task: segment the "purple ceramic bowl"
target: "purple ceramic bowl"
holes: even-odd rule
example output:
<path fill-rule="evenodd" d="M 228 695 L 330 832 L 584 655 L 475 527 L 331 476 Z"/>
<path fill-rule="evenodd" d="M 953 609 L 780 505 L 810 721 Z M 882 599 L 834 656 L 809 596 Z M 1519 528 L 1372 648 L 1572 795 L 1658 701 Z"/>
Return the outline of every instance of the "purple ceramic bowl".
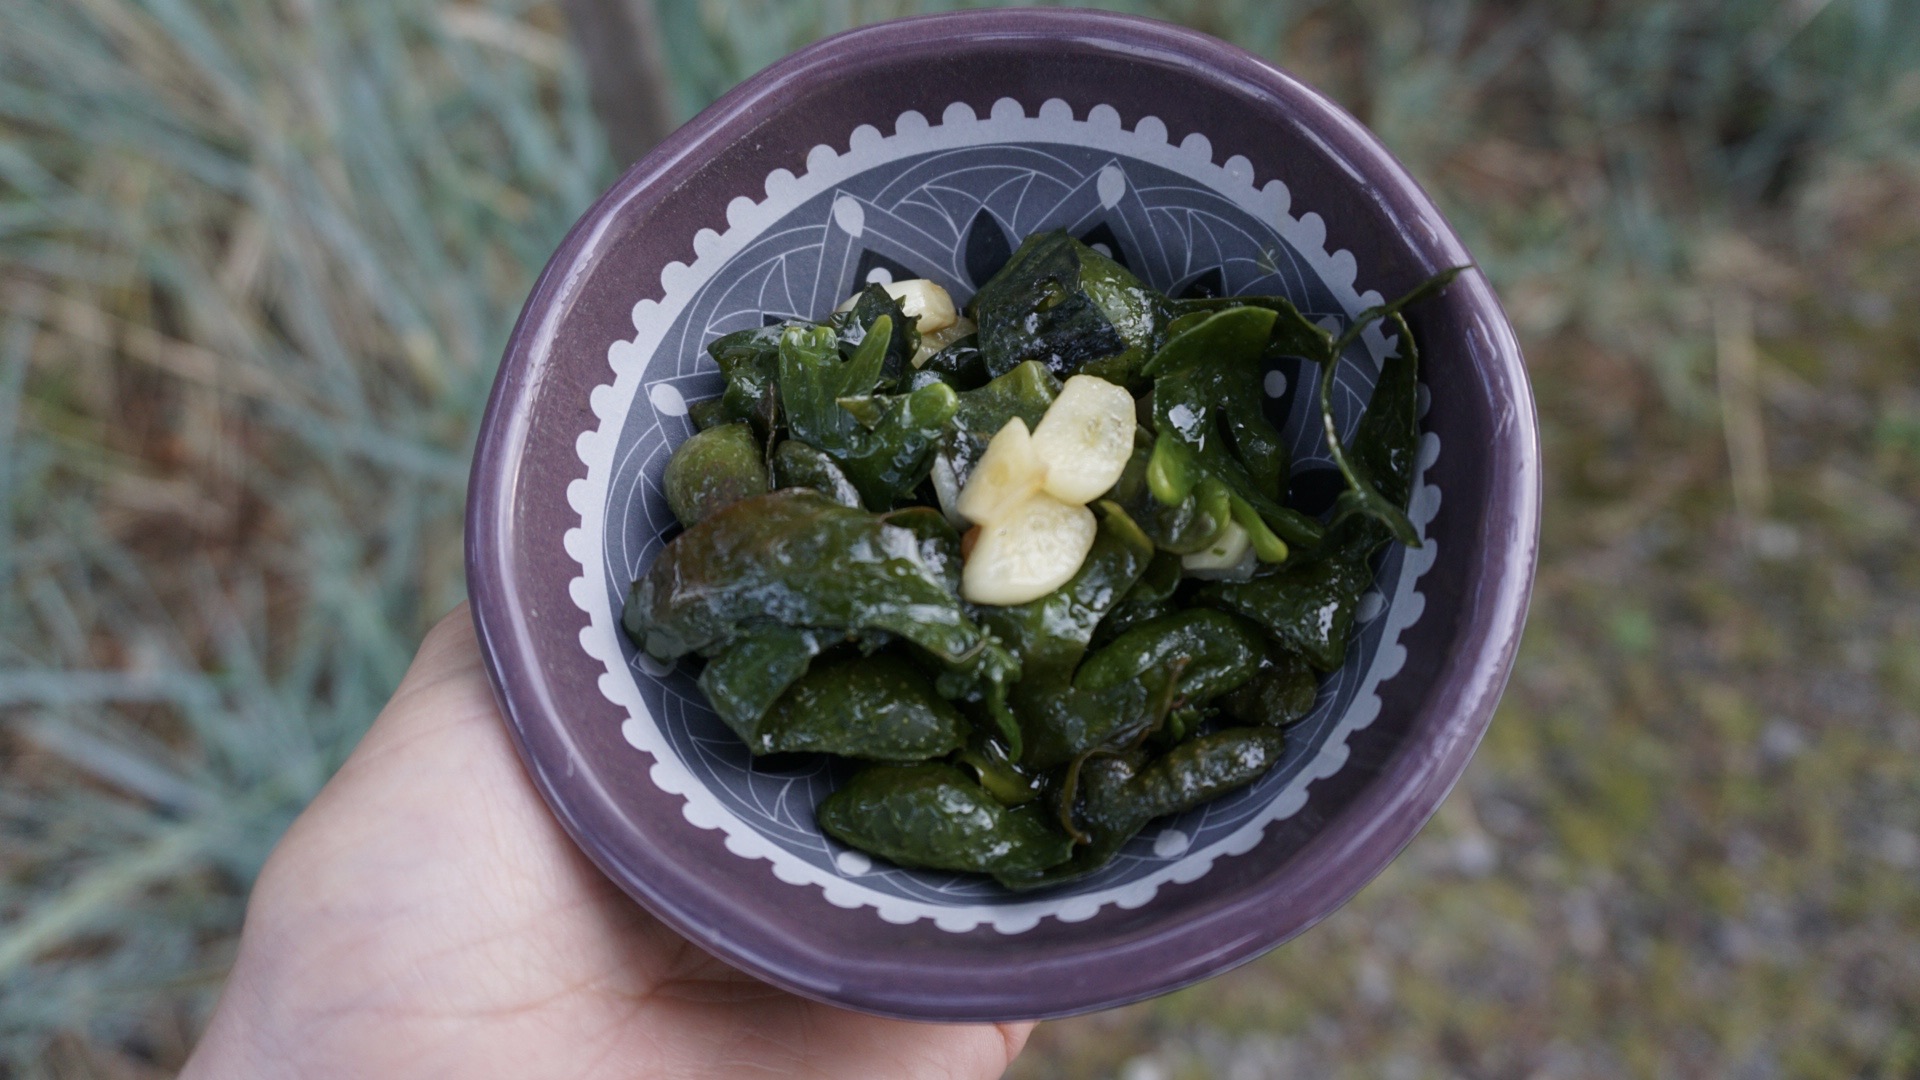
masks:
<path fill-rule="evenodd" d="M 1388 863 L 1438 807 L 1483 734 L 1514 659 L 1533 573 L 1540 500 L 1534 412 L 1518 345 L 1485 278 L 1473 271 L 1408 314 L 1423 348 L 1423 445 L 1412 513 L 1426 543 L 1381 558 L 1346 668 L 1331 675 L 1282 764 L 1253 787 L 1152 827 L 1093 879 L 1039 894 L 1013 894 L 963 876 L 901 870 L 825 839 L 811 813 L 838 776 L 831 762 L 755 763 L 710 712 L 689 677 L 639 656 L 617 629 L 623 594 L 674 530 L 658 482 L 671 447 L 692 432 L 686 403 L 718 392 L 721 380 L 702 347 L 723 332 L 790 317 L 819 318 L 861 281 L 931 276 L 964 300 L 1029 232 L 1066 227 L 1171 294 L 1284 293 L 1333 326 L 1445 267 L 1473 261 L 1431 202 L 1372 135 L 1328 100 L 1264 62 L 1210 37 L 1151 21 L 1089 12 L 1022 10 L 930 16 L 853 31 L 796 53 L 730 92 L 633 167 L 575 226 L 541 276 L 512 336 L 480 435 L 471 483 L 466 556 L 474 615 L 504 715 L 536 784 L 581 849 L 639 903 L 697 944 L 769 982 L 822 1001 L 900 1018 L 982 1021 L 1056 1016 L 1136 1001 L 1227 970 L 1290 938 L 1336 908 Z M 1293 499 L 1310 506 L 1333 491 L 1310 400 L 1311 366 L 1278 363 L 1265 379 L 1270 412 L 1294 444 Z M 1389 341 L 1372 332 L 1341 361 L 1340 422 L 1354 424 Z"/>

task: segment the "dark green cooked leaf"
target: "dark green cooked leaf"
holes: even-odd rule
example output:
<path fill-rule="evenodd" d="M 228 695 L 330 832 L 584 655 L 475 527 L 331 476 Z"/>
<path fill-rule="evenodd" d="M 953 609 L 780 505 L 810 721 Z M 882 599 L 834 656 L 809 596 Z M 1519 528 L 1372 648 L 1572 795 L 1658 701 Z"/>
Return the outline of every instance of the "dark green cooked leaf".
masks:
<path fill-rule="evenodd" d="M 798 440 L 788 439 L 779 443 L 773 457 L 773 476 L 776 488 L 803 487 L 813 489 L 843 505 L 858 509 L 863 505 L 858 491 L 837 464 L 823 452 Z"/>
<path fill-rule="evenodd" d="M 915 762 L 943 756 L 960 748 L 965 742 L 966 722 L 953 706 L 938 696 L 928 678 L 905 659 L 884 653 L 868 657 L 857 657 L 815 667 L 793 684 L 751 729 L 739 732 L 753 753 L 818 752 L 876 761 Z"/>
<path fill-rule="evenodd" d="M 1083 371 L 1129 387 L 1138 381 L 1138 369 L 1158 346 L 1168 314 L 1165 298 L 1116 263 L 1060 230 L 1029 236 L 1002 269 L 980 289 L 973 302 L 979 347 L 989 373 L 998 376 L 1024 361 L 1038 360 L 1061 379 Z"/>
<path fill-rule="evenodd" d="M 1238 614 L 1260 625 L 1272 640 L 1303 655 L 1315 669 L 1325 672 L 1342 666 L 1358 603 L 1372 576 L 1366 550 L 1329 545 L 1330 550 L 1287 564 L 1247 582 L 1209 584 L 1200 590 L 1195 598 L 1201 603 Z"/>
<path fill-rule="evenodd" d="M 1222 703 L 1226 712 L 1241 723 L 1277 726 L 1286 726 L 1298 722 L 1311 712 L 1318 693 L 1318 679 L 1304 657 L 1269 640 L 1258 671 L 1252 679 L 1223 698 Z"/>
<path fill-rule="evenodd" d="M 1336 521 L 1359 515 L 1380 522 L 1392 537 L 1413 548 L 1422 543 L 1406 511 L 1418 441 L 1416 397 L 1418 358 L 1414 338 L 1400 311 L 1446 287 L 1466 267 L 1458 267 L 1438 273 L 1395 301 L 1364 311 L 1331 346 L 1322 364 L 1318 390 L 1323 425 L 1332 456 L 1349 485 L 1336 508 Z M 1370 324 L 1383 320 L 1390 322 L 1398 332 L 1397 350 L 1384 364 L 1351 449 L 1341 441 L 1333 417 L 1332 394 L 1338 357 Z"/>
<path fill-rule="evenodd" d="M 934 447 L 959 403 L 953 389 L 938 382 L 899 396 L 871 396 L 882 372 L 890 316 L 882 315 L 850 358 L 842 359 L 833 331 L 825 327 L 790 327 L 781 337 L 779 357 L 779 394 L 792 437 L 827 454 L 840 468 L 872 509 L 886 510 L 926 478 Z"/>
<path fill-rule="evenodd" d="M 727 646 L 711 659 L 697 680 L 712 707 L 731 728 L 751 745 L 748 735 L 775 701 L 807 671 L 812 659 L 837 638 L 829 632 L 770 624 L 746 628 Z"/>
<path fill-rule="evenodd" d="M 779 421 L 780 411 L 777 376 L 780 339 L 785 327 L 776 325 L 737 332 L 723 336 L 709 345 L 707 350 L 716 362 L 726 380 L 726 387 L 715 404 L 701 403 L 697 420 L 702 428 L 720 423 L 750 422 L 761 439 L 769 439 Z"/>
<path fill-rule="evenodd" d="M 839 351 L 849 358 L 863 349 L 871 350 L 877 358 L 877 377 L 866 387 L 848 393 L 867 393 L 875 389 L 891 391 L 897 388 L 910 368 L 910 359 L 920 345 L 916 319 L 905 315 L 899 303 L 879 284 L 869 284 L 859 292 L 851 309 L 833 314 L 825 323 L 837 334 Z M 870 342 L 869 337 L 878 335 L 880 340 Z"/>
<path fill-rule="evenodd" d="M 1089 758 L 1079 769 L 1072 813 L 1076 826 L 1087 840 L 1068 861 L 1036 870 L 1000 871 L 995 877 L 1006 887 L 1025 890 L 1060 884 L 1086 876 L 1104 866 L 1125 843 L 1156 817 L 1183 812 L 1260 779 L 1284 754 L 1284 737 L 1274 728 L 1238 728 L 1199 736 L 1180 744 L 1141 768 L 1137 753 Z"/>
<path fill-rule="evenodd" d="M 1162 502 L 1154 493 L 1147 476 L 1152 463 L 1153 435 L 1137 428 L 1134 453 L 1110 495 L 1161 550 L 1181 555 L 1201 551 L 1217 540 L 1231 520 L 1230 494 L 1224 484 L 1210 478 L 1197 478 L 1183 497 L 1170 503 Z"/>
<path fill-rule="evenodd" d="M 1258 630 L 1223 612 L 1200 609 L 1178 612 L 1133 628 L 1085 659 L 1076 670 L 1070 690 L 1018 698 L 1026 745 L 1022 763 L 1030 768 L 1054 769 L 1096 749 L 1123 750 L 1156 729 L 1172 709 L 1198 707 L 1254 676 L 1263 644 Z"/>
<path fill-rule="evenodd" d="M 918 536 L 866 512 L 845 507 L 810 489 L 794 488 L 740 501 L 701 522 L 670 543 L 632 589 L 622 620 L 629 634 L 653 656 L 668 661 L 691 652 L 713 653 L 765 622 L 844 633 L 884 630 L 914 643 L 961 675 L 1002 684 L 1017 676 L 1017 663 L 985 635 L 941 578 L 923 559 Z"/>
<path fill-rule="evenodd" d="M 1038 806 L 1005 807 L 953 766 L 929 764 L 912 766 L 877 766 L 861 771 L 821 803 L 816 813 L 822 829 L 837 840 L 907 867 L 999 874 L 1029 874 L 1066 861 L 1071 855 L 1071 840 L 1052 825 Z"/>
<path fill-rule="evenodd" d="M 1228 490 L 1232 518 L 1247 530 L 1262 561 L 1279 562 L 1288 557 L 1290 544 L 1312 547 L 1323 533 L 1318 523 L 1283 505 L 1281 488 L 1287 465 L 1287 452 L 1262 411 L 1262 359 L 1276 319 L 1274 310 L 1242 305 L 1197 319 L 1193 318 L 1156 353 L 1145 369 L 1155 377 L 1152 400 L 1156 440 L 1146 475 L 1154 496 L 1167 506 L 1179 506 L 1205 478 L 1215 480 Z"/>

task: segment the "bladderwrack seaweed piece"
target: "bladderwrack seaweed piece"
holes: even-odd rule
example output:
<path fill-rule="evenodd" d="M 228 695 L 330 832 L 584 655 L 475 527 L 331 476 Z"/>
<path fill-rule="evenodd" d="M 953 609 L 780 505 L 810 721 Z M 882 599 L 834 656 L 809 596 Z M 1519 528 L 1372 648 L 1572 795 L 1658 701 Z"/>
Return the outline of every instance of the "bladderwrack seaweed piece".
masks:
<path fill-rule="evenodd" d="M 1270 640 L 1254 677 L 1221 699 L 1224 712 L 1239 723 L 1284 727 L 1298 722 L 1310 714 L 1317 698 L 1318 680 L 1311 666 L 1302 655 Z"/>
<path fill-rule="evenodd" d="M 963 392 L 981 388 L 991 380 L 978 345 L 977 334 L 971 333 L 961 337 L 930 355 L 908 379 L 935 378 Z"/>
<path fill-rule="evenodd" d="M 799 440 L 785 439 L 778 444 L 772 457 L 772 472 L 775 488 L 801 487 L 813 489 L 843 505 L 857 509 L 863 506 L 860 494 L 838 465 L 823 452 Z"/>
<path fill-rule="evenodd" d="M 1241 685 L 1256 674 L 1265 645 L 1258 627 L 1222 611 L 1199 608 L 1178 612 L 1128 630 L 1083 663 L 1073 678 L 1074 688 L 1095 693 L 1136 681 L 1151 685 L 1166 678 L 1168 672 L 1179 671 L 1177 689 L 1171 700 L 1172 707 L 1203 704 Z"/>
<path fill-rule="evenodd" d="M 727 725 L 751 745 L 750 734 L 771 706 L 797 680 L 806 673 L 813 659 L 838 639 L 831 631 L 767 624 L 746 626 L 712 656 L 697 680 L 712 707 Z"/>
<path fill-rule="evenodd" d="M 1310 558 L 1288 563 L 1246 582 L 1217 583 L 1204 586 L 1194 597 L 1199 603 L 1233 613 L 1257 623 L 1273 641 L 1302 655 L 1314 669 L 1327 673 L 1343 665 L 1360 598 L 1373 578 L 1367 555 L 1374 549 L 1329 544 L 1329 550 Z"/>
<path fill-rule="evenodd" d="M 880 515 L 884 523 L 908 530 L 918 538 L 923 563 L 941 579 L 953 593 L 959 591 L 963 564 L 961 536 L 938 510 L 925 506 L 911 506 Z"/>
<path fill-rule="evenodd" d="M 981 786 L 1003 805 L 1012 806 L 1030 802 L 1043 795 L 1047 781 L 1046 774 L 1023 768 L 1007 745 L 984 728 L 976 725 L 969 737 L 967 746 L 955 756 L 954 763 L 972 773 Z"/>
<path fill-rule="evenodd" d="M 1419 441 L 1417 410 L 1417 351 L 1404 321 L 1396 312 L 1388 318 L 1400 327 L 1398 349 L 1384 361 L 1372 396 L 1349 445 L 1329 443 L 1350 487 L 1336 501 L 1332 529 L 1349 546 L 1370 548 L 1393 538 L 1416 548 L 1421 542 L 1408 514 Z"/>
<path fill-rule="evenodd" d="M 842 468 L 874 509 L 885 509 L 900 502 L 928 478 L 935 448 L 957 404 L 957 394 L 948 386 L 937 384 L 922 387 L 904 395 L 843 400 L 840 405 L 858 417 L 868 416 L 872 426 L 856 432 L 849 442 Z"/>
<path fill-rule="evenodd" d="M 881 315 L 850 358 L 842 359 L 833 330 L 819 326 L 789 326 L 780 339 L 779 392 L 791 436 L 823 452 L 839 466 L 870 508 L 886 510 L 925 479 L 934 448 L 959 402 L 952 388 L 937 383 L 897 396 L 873 396 L 886 354 L 888 315 Z"/>
<path fill-rule="evenodd" d="M 1070 859 L 1046 868 L 999 872 L 995 878 L 1006 888 L 1028 890 L 1069 882 L 1085 876 L 1105 865 L 1151 819 L 1141 816 L 1138 800 L 1129 797 L 1127 784 L 1139 769 L 1143 755 L 1133 754 L 1092 756 L 1082 763 L 1075 778 L 1073 819 L 1086 842 L 1075 846 Z"/>
<path fill-rule="evenodd" d="M 1098 749 L 1120 750 L 1155 729 L 1171 709 L 1199 707 L 1255 675 L 1263 643 L 1258 629 L 1223 612 L 1196 609 L 1179 612 L 1132 628 L 1086 658 L 1077 668 L 1070 688 L 1051 694 L 1017 695 L 1025 742 L 1022 764 L 1030 769 L 1053 769 Z"/>
<path fill-rule="evenodd" d="M 820 804 L 815 813 L 822 830 L 839 841 L 907 867 L 1012 875 L 1031 874 L 1066 861 L 1072 855 L 1072 841 L 1053 824 L 1039 804 L 1005 807 L 959 769 L 942 763 L 907 766 L 877 766 L 862 770 Z"/>
<path fill-rule="evenodd" d="M 1258 779 L 1282 758 L 1285 746 L 1284 734 L 1273 728 L 1230 728 L 1189 739 L 1152 761 L 1127 783 L 1125 795 L 1134 801 L 1135 812 L 1147 820 L 1191 809 Z"/>
<path fill-rule="evenodd" d="M 662 474 L 662 487 L 669 506 L 683 525 L 690 527 L 709 515 L 743 498 L 766 493 L 770 486 L 762 445 L 747 422 L 721 424 L 696 433 L 676 448 Z"/>
<path fill-rule="evenodd" d="M 780 343 L 786 327 L 778 325 L 733 332 L 718 339 L 706 347 L 727 382 L 719 398 L 692 406 L 690 411 L 702 429 L 721 423 L 747 422 L 752 424 L 756 435 L 765 440 L 776 430 L 780 419 L 778 376 Z"/>
<path fill-rule="evenodd" d="M 839 406 L 840 398 L 872 394 L 880 377 L 885 337 L 874 335 L 866 349 L 856 349 L 852 357 L 842 357 L 834 330 L 823 325 L 787 325 L 779 339 L 778 390 L 792 437 L 833 455 L 833 447 L 859 426 L 854 416 Z"/>
<path fill-rule="evenodd" d="M 836 365 L 816 347 L 792 350 L 801 363 L 789 363 L 789 352 L 783 351 L 782 394 L 789 394 L 788 374 L 795 373 L 791 392 L 804 397 L 804 416 L 794 415 L 800 404 L 790 407 L 790 427 L 795 438 L 820 448 L 836 461 L 873 509 L 885 509 L 924 480 L 935 443 L 957 405 L 957 394 L 944 384 L 929 384 L 900 395 L 874 393 L 874 375 L 883 359 L 884 330 L 891 316 L 882 315 L 866 340 L 844 363 Z"/>
<path fill-rule="evenodd" d="M 1037 870 L 1003 871 L 995 875 L 1002 885 L 1019 891 L 1067 883 L 1099 870 L 1133 837 L 1155 818 L 1183 812 L 1253 782 L 1268 772 L 1284 756 L 1284 738 L 1278 730 L 1267 728 L 1236 728 L 1195 737 L 1179 744 L 1141 767 L 1138 753 L 1088 757 L 1078 771 L 1073 811 L 1075 826 L 1088 841 L 1075 849 L 1070 860 Z"/>
<path fill-rule="evenodd" d="M 1092 691 L 1068 687 L 1051 694 L 1036 694 L 1025 700 L 1018 714 L 1024 739 L 1018 763 L 1027 770 L 1045 772 L 1058 769 L 1091 750 L 1105 746 L 1126 746 L 1153 729 L 1168 696 L 1163 685 L 1151 687 L 1138 681 Z"/>
<path fill-rule="evenodd" d="M 978 345 L 989 375 L 1001 375 L 1023 361 L 1038 360 L 1061 379 L 1082 371 L 1137 390 L 1139 368 L 1156 349 L 1168 317 L 1167 300 L 1113 260 L 1059 230 L 1029 236 L 999 273 L 983 286 L 973 301 Z"/>
<path fill-rule="evenodd" d="M 1093 646 L 1102 647 L 1129 629 L 1172 613 L 1176 610 L 1175 593 L 1183 577 L 1182 557 L 1167 550 L 1156 550 L 1148 565 L 1132 588 L 1108 613 L 1097 628 L 1092 641 Z"/>
<path fill-rule="evenodd" d="M 1012 757 L 1018 760 L 1024 749 L 1023 729 L 1009 702 L 1010 690 L 1021 675 L 1019 661 L 989 636 L 985 644 L 965 661 L 947 666 L 936 680 L 936 689 L 944 697 L 969 704 L 986 717 Z"/>
<path fill-rule="evenodd" d="M 938 695 L 929 679 L 909 661 L 886 652 L 867 657 L 853 657 L 815 666 L 798 679 L 746 730 L 736 729 L 753 754 L 815 752 L 880 762 L 918 762 L 948 755 L 965 744 L 968 725 L 957 709 Z"/>
<path fill-rule="evenodd" d="M 1287 466 L 1287 452 L 1261 410 L 1262 355 L 1276 315 L 1266 308 L 1242 307 L 1214 313 L 1180 331 L 1149 363 L 1147 370 L 1154 375 L 1152 406 L 1156 439 L 1145 474 L 1151 493 L 1164 505 L 1177 508 L 1207 479 L 1227 488 L 1231 517 L 1246 530 L 1261 561 L 1284 562 L 1292 545 L 1310 548 L 1318 544 L 1323 531 L 1318 522 L 1282 504 L 1280 490 Z"/>
<path fill-rule="evenodd" d="M 1414 548 L 1422 543 L 1407 513 L 1418 446 L 1418 352 L 1411 330 L 1401 313 L 1403 309 L 1444 289 L 1466 267 L 1458 267 L 1436 274 L 1393 302 L 1364 311 L 1329 347 L 1329 360 L 1322 364 L 1318 392 L 1322 421 L 1331 454 L 1349 486 L 1336 505 L 1335 524 L 1358 516 L 1378 522 L 1392 538 Z M 1340 439 L 1333 413 L 1332 396 L 1338 357 L 1367 327 L 1385 320 L 1397 333 L 1396 351 L 1386 359 L 1350 446 Z"/>
<path fill-rule="evenodd" d="M 1264 356 L 1277 313 L 1261 307 L 1236 307 L 1211 314 L 1172 335 L 1146 366 L 1145 373 L 1154 377 L 1154 409 L 1157 430 L 1171 430 L 1209 463 L 1217 451 L 1235 457 L 1245 472 L 1250 489 L 1277 505 L 1284 498 L 1289 459 L 1288 449 L 1264 414 Z"/>
<path fill-rule="evenodd" d="M 1278 296 L 1233 296 L 1170 300 L 1170 306 L 1175 317 L 1169 328 L 1169 335 L 1199 323 L 1203 318 L 1234 308 L 1257 307 L 1273 311 L 1275 316 L 1270 328 L 1263 355 L 1267 359 L 1294 357 L 1317 363 L 1327 354 L 1333 340 L 1331 333 L 1306 316 L 1287 298 Z"/>
<path fill-rule="evenodd" d="M 693 423 L 697 431 L 704 431 L 724 423 L 732 422 L 725 416 L 721 396 L 688 403 L 688 417 Z"/>
<path fill-rule="evenodd" d="M 691 652 L 713 653 L 766 623 L 841 633 L 884 630 L 916 644 L 944 665 L 966 673 L 987 666 L 1017 674 L 1017 665 L 985 634 L 922 554 L 920 537 L 873 514 L 841 505 L 811 489 L 791 488 L 739 501 L 700 522 L 667 545 L 632 589 L 623 614 L 623 625 L 642 649 L 667 662 Z"/>

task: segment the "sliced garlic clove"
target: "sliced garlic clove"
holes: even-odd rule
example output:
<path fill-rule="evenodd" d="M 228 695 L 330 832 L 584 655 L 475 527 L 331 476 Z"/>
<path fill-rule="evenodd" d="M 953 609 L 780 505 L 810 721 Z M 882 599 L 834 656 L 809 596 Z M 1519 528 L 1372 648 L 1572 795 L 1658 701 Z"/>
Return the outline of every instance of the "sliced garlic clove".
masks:
<path fill-rule="evenodd" d="M 1025 604 L 1055 591 L 1073 577 L 1090 551 L 1098 528 L 1093 512 L 1083 506 L 1070 505 L 1039 491 L 1017 505 L 997 521 L 983 528 L 963 568 L 962 597 L 973 603 L 997 605 Z"/>
<path fill-rule="evenodd" d="M 957 311 L 951 296 L 943 287 L 929 279 L 912 279 L 884 285 L 885 291 L 900 304 L 903 314 L 917 319 L 916 328 L 922 335 L 933 334 L 947 329 L 956 323 Z"/>
<path fill-rule="evenodd" d="M 963 517 L 976 524 L 989 525 L 1040 489 L 1046 480 L 1046 469 L 1034 455 L 1031 438 L 1024 421 L 1015 416 L 991 439 L 960 492 L 953 508 Z"/>
<path fill-rule="evenodd" d="M 973 321 L 960 315 L 948 291 L 931 279 L 910 279 L 886 283 L 881 286 L 900 306 L 903 314 L 916 319 L 916 330 L 921 336 L 921 344 L 910 359 L 914 367 L 919 368 L 936 352 L 977 329 Z M 864 288 L 842 301 L 834 310 L 836 314 L 851 312 Z"/>
<path fill-rule="evenodd" d="M 1131 457 L 1137 420 L 1135 400 L 1124 388 L 1092 375 L 1076 375 L 1069 378 L 1032 433 L 1032 451 L 1047 470 L 1045 488 L 1048 493 L 1068 503 L 1085 504 L 1105 494 L 1118 481 Z"/>
<path fill-rule="evenodd" d="M 1245 580 L 1251 576 L 1257 561 L 1249 533 L 1238 522 L 1230 522 L 1213 543 L 1203 550 L 1182 557 L 1183 572 L 1188 576 L 1216 580 Z"/>
<path fill-rule="evenodd" d="M 970 523 L 958 512 L 958 501 L 961 489 L 951 457 L 943 451 L 935 455 L 930 471 L 930 477 L 940 509 L 948 521 L 957 529 L 965 530 Z"/>

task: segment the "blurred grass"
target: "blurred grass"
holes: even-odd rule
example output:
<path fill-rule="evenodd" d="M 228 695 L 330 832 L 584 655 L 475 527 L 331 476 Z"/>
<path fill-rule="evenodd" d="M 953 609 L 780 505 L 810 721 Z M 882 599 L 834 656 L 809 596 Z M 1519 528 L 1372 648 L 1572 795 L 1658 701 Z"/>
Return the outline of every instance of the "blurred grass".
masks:
<path fill-rule="evenodd" d="M 461 598 L 460 514 L 469 442 L 504 338 L 537 268 L 611 172 L 551 11 L 387 1 L 271 4 L 209 0 L 25 0 L 8 6 L 0 42 L 0 290 L 7 318 L 0 340 L 0 713 L 7 766 L 0 798 L 0 1074 L 140 1075 L 178 1063 L 223 975 L 247 886 L 272 842 L 336 766 L 393 687 L 426 624 Z"/>
<path fill-rule="evenodd" d="M 1422 176 L 1498 283 L 1527 347 L 1542 411 L 1549 505 L 1539 588 L 1518 671 L 1484 749 L 1434 825 L 1356 901 L 1295 943 L 1225 978 L 1131 1009 L 1044 1026 L 1015 1075 L 1149 1078 L 1297 1076 L 1910 1076 L 1920 1072 L 1920 428 L 1920 2 L 1727 0 L 1721 4 L 1166 0 L 1122 7 L 1196 25 L 1282 62 L 1360 115 Z M 16 0 L 0 38 L 0 844 L 0 1075 L 144 1077 L 176 1067 L 218 987 L 249 880 L 276 835 L 339 761 L 391 687 L 423 626 L 460 596 L 459 511 L 467 446 L 505 334 L 539 264 L 612 171 L 555 10 L 545 4 L 356 0 Z M 946 4 L 713 0 L 658 5 L 683 116 L 771 60 L 827 31 Z"/>

